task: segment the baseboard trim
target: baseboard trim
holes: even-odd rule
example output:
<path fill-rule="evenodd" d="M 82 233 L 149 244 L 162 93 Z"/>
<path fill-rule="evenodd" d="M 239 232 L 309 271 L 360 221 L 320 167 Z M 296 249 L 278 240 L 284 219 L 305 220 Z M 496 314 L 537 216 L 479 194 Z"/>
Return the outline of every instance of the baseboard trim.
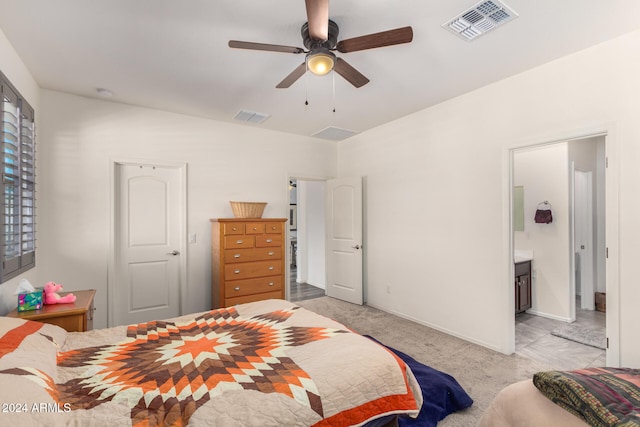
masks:
<path fill-rule="evenodd" d="M 368 306 L 372 307 L 393 315 L 436 330 L 472 343 L 498 352 L 504 354 L 511 354 L 505 352 L 503 349 L 489 343 L 469 337 L 463 334 L 460 334 L 432 323 L 423 321 L 401 313 L 373 304 L 367 303 Z"/>
<path fill-rule="evenodd" d="M 573 322 L 572 319 L 554 315 L 530 309 L 529 309 L 525 311 L 527 312 L 526 313 L 533 315 L 559 321 L 563 321 L 564 322 L 569 323 Z"/>

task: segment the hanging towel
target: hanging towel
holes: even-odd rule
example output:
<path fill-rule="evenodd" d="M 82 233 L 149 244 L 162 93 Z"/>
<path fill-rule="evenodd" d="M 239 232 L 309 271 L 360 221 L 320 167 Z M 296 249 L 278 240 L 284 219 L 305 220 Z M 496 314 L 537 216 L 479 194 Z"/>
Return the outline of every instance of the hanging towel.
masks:
<path fill-rule="evenodd" d="M 548 201 L 544 201 L 539 204 L 535 213 L 534 222 L 542 224 L 542 223 L 547 224 L 551 223 L 553 219 L 552 216 L 552 212 L 550 203 Z"/>

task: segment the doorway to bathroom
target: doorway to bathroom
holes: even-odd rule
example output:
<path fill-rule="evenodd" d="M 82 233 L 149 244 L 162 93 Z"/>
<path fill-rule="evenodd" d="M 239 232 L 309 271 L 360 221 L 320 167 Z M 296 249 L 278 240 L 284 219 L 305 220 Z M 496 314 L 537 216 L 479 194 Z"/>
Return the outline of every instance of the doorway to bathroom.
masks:
<path fill-rule="evenodd" d="M 606 296 L 607 289 L 606 258 L 606 173 L 606 134 L 525 147 L 512 150 L 512 184 L 523 192 L 521 206 L 516 206 L 512 191 L 512 208 L 513 212 L 512 245 L 515 254 L 527 253 L 531 258 L 531 307 L 524 312 L 515 315 L 515 350 L 518 354 L 552 364 L 560 369 L 572 369 L 589 366 L 603 365 L 607 364 L 607 330 L 605 306 L 592 304 L 598 294 Z M 535 213 L 540 209 L 551 209 L 552 221 L 537 221 Z M 516 222 L 516 211 L 521 209 L 524 214 L 523 224 Z"/>

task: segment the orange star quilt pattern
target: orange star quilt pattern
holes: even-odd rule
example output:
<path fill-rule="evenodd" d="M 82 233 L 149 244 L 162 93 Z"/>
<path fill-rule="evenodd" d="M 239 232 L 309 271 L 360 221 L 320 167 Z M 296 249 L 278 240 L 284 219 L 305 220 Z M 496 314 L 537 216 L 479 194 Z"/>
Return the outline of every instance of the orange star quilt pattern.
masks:
<path fill-rule="evenodd" d="M 403 362 L 387 350 L 337 323 L 286 301 L 271 300 L 264 303 L 253 303 L 177 318 L 78 334 L 65 334 L 56 327 L 29 322 L 10 329 L 4 356 L 0 357 L 0 384 L 13 378 L 24 389 L 37 388 L 38 393 L 31 395 L 22 414 L 12 413 L 18 421 L 37 419 L 43 411 L 34 411 L 34 404 L 56 414 L 52 419 L 64 425 L 89 417 L 100 426 L 124 418 L 127 426 L 236 425 L 360 425 L 379 416 L 400 413 L 417 413 L 420 403 L 416 397 L 414 378 Z M 27 348 L 24 344 L 37 339 L 55 358 L 54 363 L 29 365 L 18 358 L 14 366 L 2 366 Z M 44 406 L 33 398 L 40 395 Z M 0 356 L 4 349 L 0 337 Z"/>

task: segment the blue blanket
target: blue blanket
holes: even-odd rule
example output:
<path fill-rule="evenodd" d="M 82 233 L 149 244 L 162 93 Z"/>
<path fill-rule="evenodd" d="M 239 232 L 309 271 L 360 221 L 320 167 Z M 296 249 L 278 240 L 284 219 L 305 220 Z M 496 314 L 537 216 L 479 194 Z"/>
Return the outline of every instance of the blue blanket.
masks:
<path fill-rule="evenodd" d="M 419 383 L 423 397 L 423 404 L 417 418 L 413 419 L 405 415 L 399 417 L 398 423 L 399 427 L 435 427 L 437 423 L 451 413 L 470 407 L 473 403 L 472 399 L 453 377 L 445 373 L 432 368 L 417 361 L 408 355 L 390 347 L 385 346 L 405 362 L 409 367 Z M 366 336 L 374 341 L 384 345 L 372 337 Z"/>

